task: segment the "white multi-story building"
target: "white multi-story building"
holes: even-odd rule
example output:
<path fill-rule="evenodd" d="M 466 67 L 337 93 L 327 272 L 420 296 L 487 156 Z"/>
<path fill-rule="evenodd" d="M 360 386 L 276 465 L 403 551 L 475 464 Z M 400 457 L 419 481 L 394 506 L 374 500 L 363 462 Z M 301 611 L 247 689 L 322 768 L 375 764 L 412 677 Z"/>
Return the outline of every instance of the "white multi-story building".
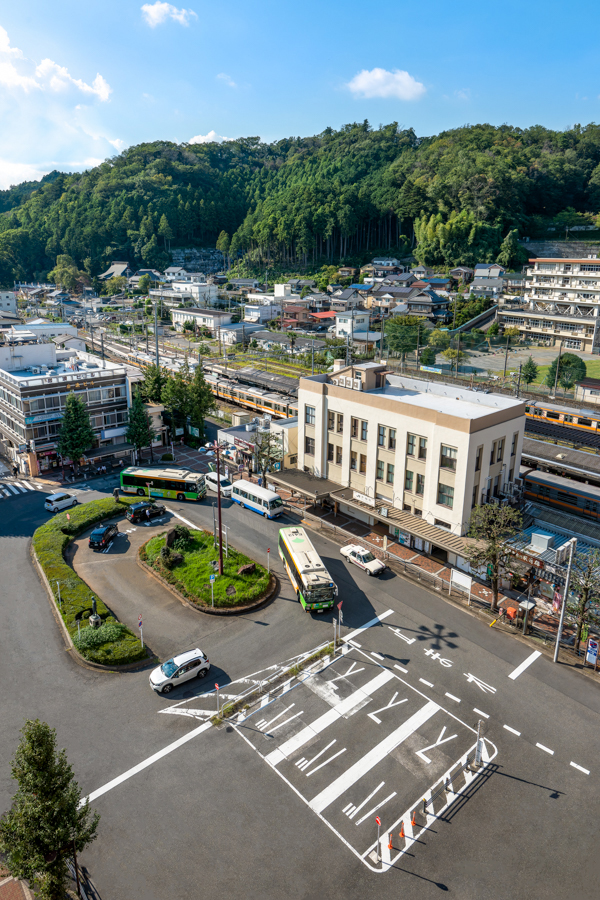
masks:
<path fill-rule="evenodd" d="M 593 352 L 600 348 L 600 259 L 592 256 L 584 259 L 531 259 L 526 270 L 526 285 L 523 299 L 517 298 L 501 300 L 498 315 L 500 324 L 505 327 L 518 327 L 521 333 L 549 346 L 561 346 L 565 349 Z"/>
<path fill-rule="evenodd" d="M 408 526 L 417 519 L 460 536 L 466 534 L 472 508 L 478 504 L 500 501 L 518 475 L 525 420 L 523 402 L 503 395 L 485 394 L 454 386 L 406 378 L 386 372 L 385 364 L 368 363 L 347 367 L 339 359 L 333 372 L 300 379 L 298 401 L 299 419 L 298 468 L 349 489 L 339 496 L 339 502 L 349 501 L 346 510 L 356 517 L 362 507 L 364 520 L 387 518 L 390 523 L 397 511 Z"/>
<path fill-rule="evenodd" d="M 359 332 L 367 332 L 369 329 L 369 311 L 348 310 L 348 311 L 336 314 L 335 319 L 335 336 L 339 338 L 351 336 Z"/>
<path fill-rule="evenodd" d="M 17 315 L 17 305 L 16 294 L 11 291 L 0 291 L 0 312 L 9 313 L 13 315 Z"/>

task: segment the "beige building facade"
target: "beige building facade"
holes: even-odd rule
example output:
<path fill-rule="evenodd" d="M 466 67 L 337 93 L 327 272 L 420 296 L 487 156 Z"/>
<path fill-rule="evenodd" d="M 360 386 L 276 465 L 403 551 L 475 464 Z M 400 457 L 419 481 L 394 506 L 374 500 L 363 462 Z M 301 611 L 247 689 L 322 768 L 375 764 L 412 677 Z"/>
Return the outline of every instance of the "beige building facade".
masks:
<path fill-rule="evenodd" d="M 385 364 L 367 363 L 345 368 L 340 360 L 336 371 L 299 380 L 298 467 L 350 490 L 351 497 L 385 516 L 396 510 L 456 535 L 465 535 L 473 506 L 488 502 L 502 502 L 503 494 L 518 475 L 525 421 L 524 403 L 511 397 L 481 393 L 453 386 L 406 378 L 386 372 Z"/>

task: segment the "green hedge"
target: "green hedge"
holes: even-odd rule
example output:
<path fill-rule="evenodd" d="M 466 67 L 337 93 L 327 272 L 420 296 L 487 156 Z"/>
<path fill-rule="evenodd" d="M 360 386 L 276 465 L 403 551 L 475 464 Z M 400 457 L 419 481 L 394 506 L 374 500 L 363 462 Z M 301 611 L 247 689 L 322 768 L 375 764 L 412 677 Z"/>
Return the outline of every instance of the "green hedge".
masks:
<path fill-rule="evenodd" d="M 74 537 L 100 521 L 122 515 L 130 500 L 123 498 L 118 503 L 111 497 L 80 505 L 67 512 L 59 513 L 35 531 L 33 538 L 33 546 L 56 599 L 64 622 L 78 650 L 86 659 L 100 664 L 121 665 L 144 659 L 146 652 L 137 636 L 121 623 L 117 623 L 103 602 L 97 597 L 97 611 L 104 623 L 98 630 L 90 629 L 87 620 L 92 611 L 91 597 L 93 592 L 65 561 L 64 552 Z M 60 604 L 57 584 L 60 584 Z"/>

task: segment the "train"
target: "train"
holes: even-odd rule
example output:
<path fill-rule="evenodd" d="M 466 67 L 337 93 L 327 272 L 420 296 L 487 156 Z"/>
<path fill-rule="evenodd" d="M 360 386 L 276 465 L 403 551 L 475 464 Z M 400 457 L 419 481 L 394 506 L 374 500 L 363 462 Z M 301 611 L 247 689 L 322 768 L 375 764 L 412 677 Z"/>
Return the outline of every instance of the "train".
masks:
<path fill-rule="evenodd" d="M 579 482 L 550 473 L 521 466 L 520 475 L 523 486 L 523 493 L 526 500 L 543 503 L 556 509 L 583 519 L 600 521 L 600 487 Z"/>
<path fill-rule="evenodd" d="M 525 414 L 527 418 L 538 422 L 545 421 L 558 425 L 563 425 L 571 429 L 576 429 L 589 432 L 600 432 L 600 411 L 588 409 L 578 409 L 551 403 L 547 401 L 535 401 L 526 403 Z"/>
<path fill-rule="evenodd" d="M 205 372 L 205 379 L 217 399 L 226 400 L 248 409 L 268 414 L 275 418 L 286 418 L 298 416 L 298 400 L 279 393 L 267 391 L 257 387 L 242 385 L 237 382 Z"/>

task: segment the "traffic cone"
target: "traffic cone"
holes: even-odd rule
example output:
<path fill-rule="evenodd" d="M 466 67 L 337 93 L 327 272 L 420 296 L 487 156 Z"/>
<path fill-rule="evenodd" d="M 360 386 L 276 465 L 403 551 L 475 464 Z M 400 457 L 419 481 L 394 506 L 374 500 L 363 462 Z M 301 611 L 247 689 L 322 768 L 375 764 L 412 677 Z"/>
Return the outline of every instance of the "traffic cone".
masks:
<path fill-rule="evenodd" d="M 411 820 L 411 824 L 414 828 L 416 825 L 416 810 L 414 810 L 412 816 Z"/>
<path fill-rule="evenodd" d="M 402 820 L 401 827 L 399 834 L 399 837 L 403 839 L 405 838 L 404 822 Z"/>
<path fill-rule="evenodd" d="M 389 836 L 388 849 L 391 850 L 393 849 L 392 838 L 392 834 L 390 831 Z"/>

